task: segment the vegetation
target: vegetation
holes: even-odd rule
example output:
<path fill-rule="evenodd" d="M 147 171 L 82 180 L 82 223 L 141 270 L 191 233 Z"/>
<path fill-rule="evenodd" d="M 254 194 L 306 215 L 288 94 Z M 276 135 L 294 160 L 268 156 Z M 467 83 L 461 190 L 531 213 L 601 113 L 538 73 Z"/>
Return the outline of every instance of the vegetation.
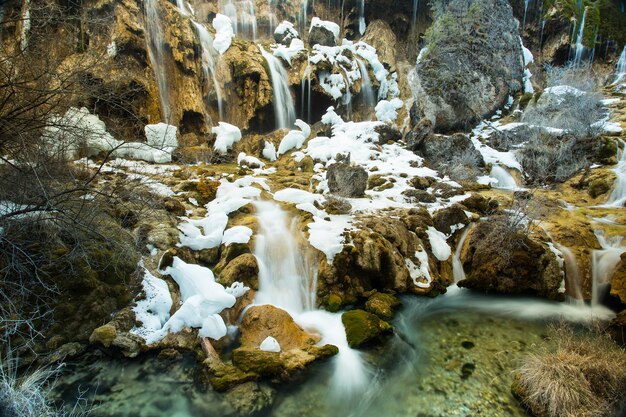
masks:
<path fill-rule="evenodd" d="M 552 417 L 604 417 L 613 415 L 626 389 L 626 352 L 621 348 L 599 326 L 587 331 L 579 332 L 564 323 L 550 328 L 550 339 L 555 347 L 542 346 L 538 352 L 528 355 L 523 361 L 517 372 L 513 391 L 534 414 Z"/>

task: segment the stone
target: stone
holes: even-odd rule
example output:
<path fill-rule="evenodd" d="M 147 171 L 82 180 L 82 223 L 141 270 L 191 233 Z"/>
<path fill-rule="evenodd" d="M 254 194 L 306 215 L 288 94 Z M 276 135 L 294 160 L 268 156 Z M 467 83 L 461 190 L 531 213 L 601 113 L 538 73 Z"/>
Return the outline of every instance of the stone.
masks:
<path fill-rule="evenodd" d="M 362 197 L 367 187 L 368 177 L 367 171 L 362 166 L 355 166 L 342 162 L 337 162 L 329 166 L 326 175 L 330 192 L 345 197 Z"/>
<path fill-rule="evenodd" d="M 473 192 L 470 197 L 466 199 L 461 202 L 462 206 L 466 207 L 470 211 L 481 214 L 487 213 L 489 206 L 489 202 L 486 198 L 479 194 Z"/>
<path fill-rule="evenodd" d="M 436 202 L 436 197 L 432 194 L 424 190 L 418 190 L 410 189 L 402 192 L 402 194 L 408 198 L 412 203 L 432 203 Z"/>
<path fill-rule="evenodd" d="M 353 206 L 346 200 L 342 198 L 331 195 L 327 195 L 324 203 L 323 207 L 326 212 L 330 214 L 345 214 L 349 213 Z"/>
<path fill-rule="evenodd" d="M 322 26 L 312 26 L 308 36 L 309 45 L 313 46 L 317 44 L 324 46 L 328 46 L 332 47 L 336 46 L 336 39 L 334 33 L 326 28 Z"/>
<path fill-rule="evenodd" d="M 611 184 L 604 178 L 599 178 L 590 182 L 588 188 L 588 193 L 592 198 L 596 198 L 601 195 L 606 194 L 611 188 Z"/>
<path fill-rule="evenodd" d="M 419 141 L 416 140 L 411 143 L 411 149 L 426 159 L 430 165 L 436 167 L 447 166 L 450 164 L 456 165 L 459 161 L 469 159 L 474 160 L 477 166 L 484 166 L 484 161 L 481 154 L 474 146 L 471 140 L 467 135 L 461 133 L 452 135 L 429 135 L 424 137 Z"/>
<path fill-rule="evenodd" d="M 226 399 L 241 416 L 257 415 L 261 414 L 271 406 L 274 400 L 275 391 L 270 388 L 261 386 L 255 382 L 246 382 L 236 386 L 228 391 L 225 395 Z"/>
<path fill-rule="evenodd" d="M 377 316 L 363 310 L 352 310 L 342 314 L 342 322 L 346 331 L 346 337 L 349 345 L 353 348 L 357 348 L 373 342 L 379 339 L 380 337 L 393 331 L 393 327 L 388 323 L 382 320 Z"/>
<path fill-rule="evenodd" d="M 100 344 L 107 348 L 110 347 L 117 335 L 117 329 L 111 324 L 107 324 L 94 329 L 94 330 L 89 338 L 89 342 L 92 344 Z"/>
<path fill-rule="evenodd" d="M 389 320 L 393 318 L 394 310 L 401 305 L 400 301 L 393 295 L 385 293 L 376 292 L 368 298 L 365 304 L 365 309 L 366 311 L 376 315 L 383 320 Z"/>
<path fill-rule="evenodd" d="M 416 124 L 412 130 L 408 133 L 405 139 L 408 149 L 415 151 L 419 148 L 422 142 L 428 138 L 433 135 L 433 125 L 432 121 L 426 118 L 421 118 Z M 416 108 L 415 103 L 411 109 L 412 111 Z"/>
<path fill-rule="evenodd" d="M 374 130 L 379 136 L 379 144 L 385 144 L 389 142 L 399 142 L 402 138 L 402 134 L 396 126 L 387 123 L 376 126 Z"/>
<path fill-rule="evenodd" d="M 477 121 L 487 117 L 505 104 L 509 97 L 522 89 L 523 66 L 521 45 L 519 41 L 518 22 L 513 16 L 511 5 L 505 0 L 480 0 L 469 3 L 464 0 L 452 0 L 444 4 L 435 15 L 426 49 L 417 64 L 413 87 L 415 92 L 417 112 L 432 121 L 437 132 L 444 132 L 468 128 Z"/>
<path fill-rule="evenodd" d="M 175 215 L 176 216 L 184 216 L 186 212 L 186 210 L 182 203 L 178 200 L 174 198 L 166 198 L 163 203 L 163 207 L 169 212 Z"/>
<path fill-rule="evenodd" d="M 382 63 L 392 72 L 396 70 L 396 53 L 397 37 L 390 25 L 385 21 L 381 19 L 377 19 L 368 23 L 365 33 L 361 40 L 372 46 L 376 49 L 380 62 Z"/>
<path fill-rule="evenodd" d="M 455 204 L 451 206 L 437 211 L 433 217 L 433 221 L 436 229 L 447 235 L 451 234 L 453 232 L 452 227 L 459 225 L 465 226 L 470 222 L 462 206 Z M 459 230 L 458 226 L 456 230 Z"/>
<path fill-rule="evenodd" d="M 621 254 L 621 260 L 616 269 L 611 280 L 611 287 L 610 294 L 615 297 L 619 298 L 622 304 L 626 304 L 626 252 Z"/>
<path fill-rule="evenodd" d="M 258 276 L 259 270 L 256 258 L 252 253 L 245 253 L 238 256 L 228 263 L 224 269 L 219 274 L 217 279 L 223 286 L 229 286 L 238 281 L 243 283 L 250 288 L 254 289 L 258 289 Z"/>

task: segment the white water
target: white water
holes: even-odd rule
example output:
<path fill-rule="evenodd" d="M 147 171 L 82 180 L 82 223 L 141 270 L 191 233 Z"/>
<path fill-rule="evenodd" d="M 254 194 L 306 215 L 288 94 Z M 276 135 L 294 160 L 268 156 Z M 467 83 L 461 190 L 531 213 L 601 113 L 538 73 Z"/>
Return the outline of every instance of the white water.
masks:
<path fill-rule="evenodd" d="M 583 298 L 580 277 L 580 270 L 576 258 L 572 252 L 571 249 L 553 240 L 553 243 L 558 250 L 562 253 L 565 265 L 565 274 L 568 285 L 569 295 L 577 302 L 582 302 Z"/>
<path fill-rule="evenodd" d="M 623 236 L 615 236 L 607 238 L 601 230 L 595 230 L 594 232 L 602 249 L 592 251 L 592 306 L 599 306 L 609 286 L 611 279 L 617 268 L 620 262 L 622 253 L 626 252 L 626 247 L 622 246 Z"/>
<path fill-rule="evenodd" d="M 286 310 L 303 329 L 321 337 L 320 344 L 331 344 L 339 347 L 339 352 L 334 358 L 334 372 L 332 378 L 332 393 L 341 395 L 354 394 L 363 390 L 370 381 L 368 369 L 359 352 L 349 347 L 341 319 L 341 313 L 332 313 L 316 309 L 317 272 L 312 266 L 314 259 L 307 249 L 299 244 L 294 234 L 299 233 L 296 222 L 290 225 L 287 215 L 278 204 L 268 201 L 257 201 L 255 205 L 259 226 L 254 251 L 259 267 L 259 289 L 255 297 L 255 304 L 270 304 Z"/>
<path fill-rule="evenodd" d="M 617 64 L 616 69 L 616 77 L 613 83 L 613 84 L 617 84 L 626 81 L 626 44 L 623 49 Z"/>
<path fill-rule="evenodd" d="M 260 44 L 259 48 L 268 65 L 273 91 L 273 104 L 275 115 L 275 119 L 276 128 L 292 128 L 296 118 L 295 113 L 295 108 L 288 82 L 288 75 L 280 60 L 270 53 L 266 52 Z"/>
<path fill-rule="evenodd" d="M 462 280 L 466 277 L 460 257 L 466 239 L 473 226 L 469 224 L 462 233 L 454 253 L 452 261 L 453 271 L 453 277 L 455 284 Z"/>
<path fill-rule="evenodd" d="M 192 20 L 193 25 L 196 29 L 198 38 L 202 48 L 202 67 L 206 79 L 211 78 L 213 83 L 213 87 L 217 96 L 219 117 L 220 121 L 224 120 L 222 96 L 221 86 L 218 82 L 216 75 L 215 60 L 217 53 L 213 47 L 213 38 L 206 28 L 202 25 Z"/>
<path fill-rule="evenodd" d="M 577 34 L 574 46 L 574 65 L 576 66 L 580 65 L 582 59 L 582 55 L 585 49 L 583 42 L 583 37 L 587 10 L 585 7 L 582 17 L 579 28 L 578 34 Z"/>
<path fill-rule="evenodd" d="M 412 30 L 415 30 L 416 25 L 417 21 L 418 8 L 419 4 L 419 0 L 413 0 L 412 14 L 412 18 L 411 25 Z"/>
<path fill-rule="evenodd" d="M 170 119 L 171 113 L 169 99 L 169 83 L 167 77 L 165 65 L 164 46 L 164 40 L 160 17 L 158 12 L 157 5 L 158 0 L 145 0 L 145 14 L 146 38 L 148 49 L 148 54 L 156 77 L 163 119 L 166 123 L 170 123 Z"/>
<path fill-rule="evenodd" d="M 377 102 L 376 98 L 369 73 L 366 66 L 361 59 L 357 59 L 358 64 L 361 75 L 361 91 L 360 93 L 363 100 L 368 107 L 373 108 L 375 107 Z"/>
<path fill-rule="evenodd" d="M 365 16 L 365 0 L 359 0 L 359 34 L 362 35 L 364 34 L 366 29 Z"/>
<path fill-rule="evenodd" d="M 495 179 L 497 181 L 491 184 L 493 188 L 509 190 L 514 190 L 518 189 L 517 183 L 512 175 L 508 171 L 508 170 L 500 166 L 501 165 L 494 164 L 490 172 L 489 176 Z"/>
<path fill-rule="evenodd" d="M 524 12 L 523 21 L 522 30 L 524 29 L 526 20 L 528 6 L 530 2 L 530 0 L 524 0 Z"/>
<path fill-rule="evenodd" d="M 626 143 L 623 139 L 618 139 L 623 148 L 621 150 L 618 145 L 617 156 L 618 162 L 616 168 L 612 169 L 616 176 L 612 191 L 607 201 L 604 205 L 606 207 L 623 207 L 626 203 Z"/>
<path fill-rule="evenodd" d="M 300 119 L 307 121 L 307 123 L 311 123 L 311 69 L 309 58 L 307 55 L 307 66 L 305 69 L 301 82 L 301 88 L 300 111 Z"/>
<path fill-rule="evenodd" d="M 233 28 L 236 36 L 247 39 L 256 40 L 257 38 L 257 20 L 255 7 L 253 0 L 219 0 L 219 9 L 221 13 L 229 17 L 233 23 Z"/>

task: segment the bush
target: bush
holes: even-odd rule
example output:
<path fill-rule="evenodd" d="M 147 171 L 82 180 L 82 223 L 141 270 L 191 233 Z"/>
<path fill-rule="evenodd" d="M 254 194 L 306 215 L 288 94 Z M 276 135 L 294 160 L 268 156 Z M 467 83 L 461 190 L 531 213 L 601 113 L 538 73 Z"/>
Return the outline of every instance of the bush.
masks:
<path fill-rule="evenodd" d="M 550 338 L 555 344 L 555 348 L 542 347 L 539 352 L 526 356 L 517 372 L 513 391 L 534 414 L 552 417 L 605 417 L 613 415 L 626 389 L 626 352 L 614 343 L 610 336 L 598 326 L 584 332 L 578 332 L 563 323 L 550 328 Z"/>

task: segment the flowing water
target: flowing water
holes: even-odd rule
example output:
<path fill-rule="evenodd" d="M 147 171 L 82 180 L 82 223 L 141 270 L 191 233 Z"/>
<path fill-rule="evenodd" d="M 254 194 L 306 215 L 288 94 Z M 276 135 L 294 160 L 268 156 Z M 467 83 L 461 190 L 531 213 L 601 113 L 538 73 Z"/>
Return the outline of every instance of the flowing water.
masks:
<path fill-rule="evenodd" d="M 293 127 L 296 118 L 295 113 L 295 108 L 288 82 L 288 74 L 281 61 L 272 54 L 267 52 L 260 44 L 259 48 L 268 65 L 273 91 L 273 104 L 275 116 L 275 125 L 276 129 L 283 128 L 289 128 Z"/>
<path fill-rule="evenodd" d="M 169 81 L 167 77 L 167 72 L 165 60 L 165 45 L 161 21 L 157 6 L 158 0 L 145 0 L 145 14 L 146 38 L 148 49 L 148 55 L 156 77 L 163 119 L 166 123 L 170 123 L 171 111 L 169 100 Z"/>
<path fill-rule="evenodd" d="M 365 64 L 361 59 L 357 59 L 361 76 L 361 96 L 366 106 L 373 108 L 376 106 L 376 98 L 369 73 Z"/>
<path fill-rule="evenodd" d="M 216 64 L 215 57 L 217 53 L 213 47 L 213 38 L 204 25 L 202 25 L 194 21 L 192 21 L 202 48 L 202 66 L 205 77 L 207 80 L 211 78 L 217 99 L 219 119 L 223 122 L 224 118 L 222 96 L 222 90 L 216 76 Z"/>
<path fill-rule="evenodd" d="M 453 278 L 455 283 L 457 283 L 465 278 L 465 274 L 462 263 L 460 258 L 465 241 L 470 232 L 473 227 L 472 225 L 466 226 L 461 235 L 454 253 L 452 262 L 453 270 Z"/>
<path fill-rule="evenodd" d="M 219 9 L 221 13 L 227 16 L 231 19 L 236 36 L 243 39 L 256 40 L 258 35 L 257 30 L 257 17 L 254 2 L 251 0 L 219 0 Z"/>
<path fill-rule="evenodd" d="M 491 170 L 489 176 L 495 179 L 495 183 L 491 183 L 493 188 L 508 190 L 515 190 L 519 188 L 514 178 L 507 169 L 498 165 L 493 165 Z"/>
<path fill-rule="evenodd" d="M 301 82 L 300 110 L 300 118 L 308 123 L 312 123 L 311 106 L 311 76 L 312 70 L 309 59 L 309 56 L 307 56 L 307 66 L 305 69 Z"/>
<path fill-rule="evenodd" d="M 613 84 L 617 84 L 626 81 L 626 45 L 625 45 L 620 55 L 616 68 L 616 77 L 613 83 Z"/>
<path fill-rule="evenodd" d="M 574 47 L 573 45 L 574 51 L 574 58 L 573 62 L 575 66 L 579 66 L 582 60 L 582 58 L 585 48 L 583 43 L 583 39 L 584 33 L 587 10 L 586 7 L 583 12 L 582 18 L 580 23 L 578 32 L 576 37 Z"/>
<path fill-rule="evenodd" d="M 362 35 L 364 34 L 366 29 L 365 14 L 365 0 L 359 0 L 359 34 Z"/>
<path fill-rule="evenodd" d="M 626 247 L 622 246 L 623 236 L 618 236 L 606 237 L 603 232 L 599 230 L 595 230 L 594 232 L 599 243 L 602 249 L 594 250 L 592 252 L 592 306 L 599 306 L 607 291 L 612 278 L 620 262 L 622 253 L 626 252 Z"/>
<path fill-rule="evenodd" d="M 619 139 L 618 140 L 622 147 L 617 149 L 617 157 L 618 161 L 617 166 L 612 170 L 615 174 L 616 178 L 613 185 L 613 189 L 607 201 L 604 206 L 611 207 L 623 207 L 626 203 L 626 141 Z"/>

